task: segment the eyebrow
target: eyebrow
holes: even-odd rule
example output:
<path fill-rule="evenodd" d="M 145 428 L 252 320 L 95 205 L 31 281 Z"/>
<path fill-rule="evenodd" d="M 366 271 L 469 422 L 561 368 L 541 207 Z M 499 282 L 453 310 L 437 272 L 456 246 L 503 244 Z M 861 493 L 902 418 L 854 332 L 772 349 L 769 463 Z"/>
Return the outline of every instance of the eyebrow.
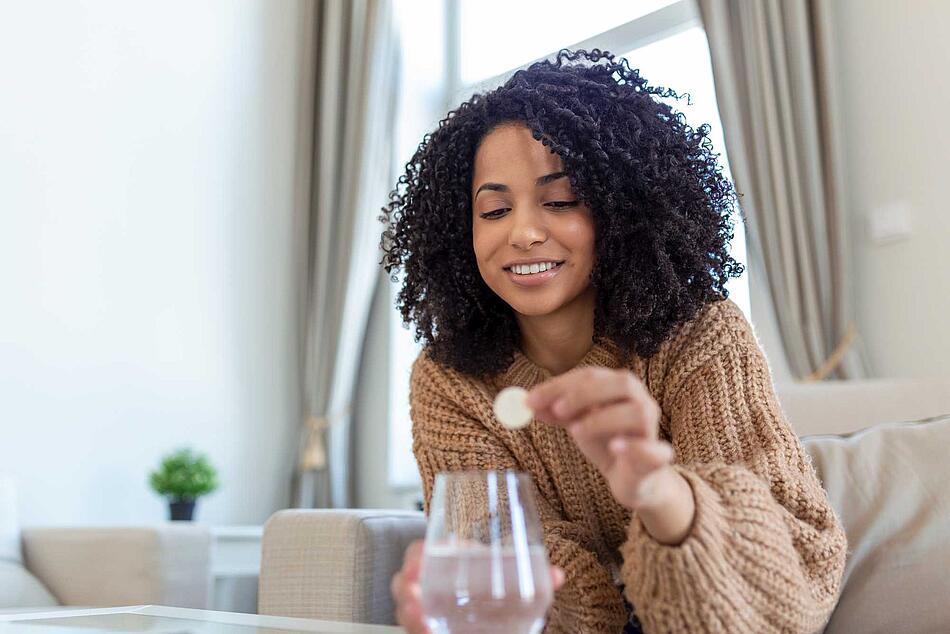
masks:
<path fill-rule="evenodd" d="M 509 187 L 503 184 L 491 182 L 486 182 L 481 185 L 475 193 L 473 199 L 483 190 L 505 192 L 509 192 Z M 566 172 L 561 171 L 548 174 L 540 177 L 536 179 L 536 185 L 541 186 L 546 185 L 554 181 L 567 176 Z"/>

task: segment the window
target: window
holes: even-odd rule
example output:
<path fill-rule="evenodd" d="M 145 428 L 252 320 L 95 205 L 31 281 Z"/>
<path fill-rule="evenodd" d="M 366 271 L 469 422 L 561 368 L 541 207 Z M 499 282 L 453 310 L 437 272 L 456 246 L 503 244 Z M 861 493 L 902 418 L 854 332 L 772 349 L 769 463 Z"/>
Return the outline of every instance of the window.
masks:
<path fill-rule="evenodd" d="M 460 85 L 472 85 L 548 55 L 564 47 L 607 31 L 620 24 L 629 23 L 667 5 L 673 4 L 674 0 L 600 0 L 595 11 L 578 10 L 577 0 L 514 1 L 510 0 L 462 0 L 458 3 L 459 19 L 458 37 Z"/>
<path fill-rule="evenodd" d="M 689 99 L 666 100 L 686 116 L 686 120 L 696 128 L 703 123 L 711 125 L 710 139 L 714 148 L 719 152 L 724 174 L 731 181 L 723 134 L 717 106 L 707 40 L 703 28 L 697 23 L 686 30 L 624 53 L 631 67 L 638 68 L 651 84 L 658 84 L 671 87 L 682 93 L 689 93 Z M 740 277 L 731 279 L 727 285 L 730 297 L 751 320 L 748 274 L 744 273 Z M 736 207 L 733 218 L 735 231 L 731 246 L 731 255 L 740 263 L 747 264 L 745 230 Z"/>
<path fill-rule="evenodd" d="M 440 117 L 472 94 L 501 84 L 515 71 L 564 47 L 608 50 L 627 58 L 652 84 L 668 86 L 691 97 L 674 101 L 674 107 L 684 113 L 690 125 L 710 124 L 712 145 L 720 152 L 726 176 L 730 178 L 715 96 L 708 47 L 694 4 L 689 0 L 607 0 L 598 4 L 598 11 L 578 12 L 576 2 L 557 0 L 518 2 L 507 0 L 397 0 L 396 6 L 404 44 L 404 85 L 399 117 L 399 174 L 424 133 L 435 127 Z M 411 451 L 411 424 L 408 405 L 409 371 L 420 349 L 401 322 L 401 316 L 395 313 L 392 330 L 389 450 L 390 485 L 397 488 L 418 486 L 418 475 Z M 750 316 L 748 278 L 745 274 L 729 283 L 730 297 Z M 745 234 L 740 220 L 736 217 L 732 254 L 739 262 L 746 263 Z M 423 43 L 434 41 L 445 41 L 444 65 Z"/>
<path fill-rule="evenodd" d="M 395 0 L 394 9 L 402 51 L 402 71 L 396 127 L 397 140 L 395 173 L 400 176 L 424 134 L 434 129 L 446 109 L 446 71 L 445 56 L 438 53 L 445 38 L 447 0 Z M 395 306 L 399 284 L 391 284 L 391 299 L 388 427 L 388 485 L 394 489 L 417 488 L 419 478 L 411 446 L 411 425 L 408 396 L 411 367 L 421 347 L 413 340 L 413 332 L 402 324 L 402 318 Z"/>

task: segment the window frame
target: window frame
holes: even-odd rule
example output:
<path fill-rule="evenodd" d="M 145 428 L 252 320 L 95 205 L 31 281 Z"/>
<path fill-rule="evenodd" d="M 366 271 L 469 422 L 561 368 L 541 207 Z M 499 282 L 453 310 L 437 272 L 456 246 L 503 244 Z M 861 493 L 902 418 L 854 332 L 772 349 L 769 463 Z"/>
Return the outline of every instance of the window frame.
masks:
<path fill-rule="evenodd" d="M 461 79 L 461 47 L 460 0 L 445 0 L 445 87 L 445 112 L 476 92 L 487 91 L 501 85 L 518 70 L 526 69 L 535 62 L 550 58 L 563 48 L 590 50 L 596 48 L 618 54 L 636 49 L 677 34 L 702 24 L 700 13 L 695 0 L 678 0 L 666 6 L 578 42 L 561 47 L 533 60 L 489 78 L 477 82 L 463 83 Z"/>

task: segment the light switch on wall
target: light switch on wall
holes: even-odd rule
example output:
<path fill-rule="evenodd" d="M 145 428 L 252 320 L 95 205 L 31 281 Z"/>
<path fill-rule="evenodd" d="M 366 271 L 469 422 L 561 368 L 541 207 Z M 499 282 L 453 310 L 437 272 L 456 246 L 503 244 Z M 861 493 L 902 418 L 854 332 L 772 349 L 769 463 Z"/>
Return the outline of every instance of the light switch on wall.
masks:
<path fill-rule="evenodd" d="M 911 218 L 911 211 L 910 204 L 905 201 L 897 201 L 881 205 L 871 210 L 868 219 L 868 232 L 870 240 L 876 244 L 888 244 L 907 239 L 913 232 Z"/>

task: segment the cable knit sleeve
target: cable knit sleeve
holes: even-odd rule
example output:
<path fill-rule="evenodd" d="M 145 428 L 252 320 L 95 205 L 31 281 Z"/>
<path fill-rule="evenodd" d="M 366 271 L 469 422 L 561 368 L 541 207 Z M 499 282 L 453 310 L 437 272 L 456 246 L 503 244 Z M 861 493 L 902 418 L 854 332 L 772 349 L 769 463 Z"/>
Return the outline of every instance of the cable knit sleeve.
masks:
<path fill-rule="evenodd" d="M 661 402 L 675 452 L 676 469 L 688 480 L 694 494 L 696 513 L 691 532 L 680 545 L 665 545 L 653 540 L 639 519 L 634 515 L 623 550 L 626 592 L 647 632 L 812 633 L 823 625 L 836 602 L 846 557 L 846 538 L 810 461 L 784 417 L 776 398 L 766 362 L 748 322 L 732 301 L 714 304 L 669 346 Z"/>
<path fill-rule="evenodd" d="M 520 463 L 500 435 L 491 429 L 483 409 L 476 402 L 469 386 L 454 373 L 443 368 L 422 354 L 413 367 L 410 386 L 410 405 L 413 434 L 413 449 L 422 479 L 425 509 L 428 515 L 435 475 L 441 471 L 504 469 L 530 471 L 529 467 Z M 583 545 L 593 542 L 585 527 L 561 517 L 543 491 L 536 491 L 549 561 L 565 570 L 565 584 L 556 594 L 545 629 L 545 633 L 613 633 L 621 630 L 628 617 L 622 597 L 616 588 L 610 574 L 593 552 Z"/>

